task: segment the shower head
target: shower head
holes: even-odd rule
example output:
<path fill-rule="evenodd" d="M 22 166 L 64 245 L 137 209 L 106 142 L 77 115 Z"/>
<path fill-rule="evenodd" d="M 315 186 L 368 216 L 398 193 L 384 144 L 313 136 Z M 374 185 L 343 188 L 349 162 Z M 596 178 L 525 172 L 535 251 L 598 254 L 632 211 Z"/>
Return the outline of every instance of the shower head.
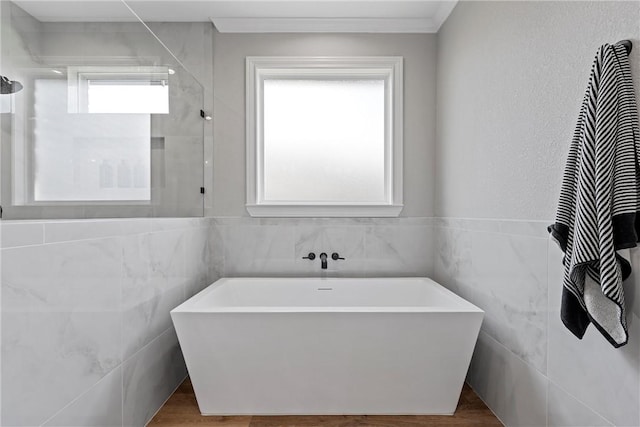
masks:
<path fill-rule="evenodd" d="M 21 90 L 23 86 L 20 82 L 16 81 L 9 80 L 6 76 L 0 76 L 0 94 L 12 94 L 17 92 Z"/>

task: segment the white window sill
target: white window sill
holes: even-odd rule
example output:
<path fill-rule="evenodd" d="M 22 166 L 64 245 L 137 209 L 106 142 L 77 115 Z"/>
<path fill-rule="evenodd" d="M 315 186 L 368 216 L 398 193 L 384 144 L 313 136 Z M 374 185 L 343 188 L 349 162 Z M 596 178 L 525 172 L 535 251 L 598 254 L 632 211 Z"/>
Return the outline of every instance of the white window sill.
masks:
<path fill-rule="evenodd" d="M 246 207 L 249 213 L 253 217 L 398 217 L 403 208 L 403 205 L 289 205 L 285 204 L 269 205 L 262 204 L 260 205 L 252 204 L 254 205 L 247 204 Z"/>

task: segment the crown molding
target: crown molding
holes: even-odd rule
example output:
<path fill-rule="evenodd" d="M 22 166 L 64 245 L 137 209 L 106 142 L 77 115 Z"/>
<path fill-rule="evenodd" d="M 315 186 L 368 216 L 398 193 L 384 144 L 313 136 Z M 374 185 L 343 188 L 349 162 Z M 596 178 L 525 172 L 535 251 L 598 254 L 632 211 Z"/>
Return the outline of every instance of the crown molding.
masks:
<path fill-rule="evenodd" d="M 219 32 L 224 33 L 433 33 L 437 32 L 442 23 L 430 18 L 401 18 L 391 19 L 369 18 L 210 18 Z"/>
<path fill-rule="evenodd" d="M 219 32 L 224 33 L 436 33 L 455 7 L 457 0 L 434 2 L 437 6 L 429 16 L 401 17 L 318 17 L 309 16 L 303 17 L 270 17 L 247 14 L 245 10 L 240 12 L 234 16 L 211 16 L 211 20 Z"/>

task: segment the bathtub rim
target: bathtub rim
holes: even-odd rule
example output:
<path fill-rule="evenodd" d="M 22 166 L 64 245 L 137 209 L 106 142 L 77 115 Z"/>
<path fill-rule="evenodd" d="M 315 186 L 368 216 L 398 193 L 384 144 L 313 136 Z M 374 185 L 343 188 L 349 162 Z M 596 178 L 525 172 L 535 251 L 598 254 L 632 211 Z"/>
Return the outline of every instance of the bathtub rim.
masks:
<path fill-rule="evenodd" d="M 277 313 L 295 313 L 299 314 L 308 313 L 414 313 L 475 313 L 483 315 L 485 311 L 448 289 L 431 278 L 418 276 L 414 277 L 275 277 L 221 277 L 201 291 L 170 311 L 171 315 L 186 314 L 218 314 L 227 313 L 250 314 Z M 384 280 L 405 281 L 416 280 L 425 282 L 430 286 L 436 286 L 439 292 L 444 293 L 455 302 L 455 306 L 360 306 L 266 306 L 262 305 L 244 306 L 219 306 L 204 308 L 195 306 L 197 302 L 219 287 L 223 286 L 230 281 L 253 280 L 261 279 L 275 280 L 280 279 L 289 281 L 300 280 L 310 280 L 322 282 L 346 280 Z"/>

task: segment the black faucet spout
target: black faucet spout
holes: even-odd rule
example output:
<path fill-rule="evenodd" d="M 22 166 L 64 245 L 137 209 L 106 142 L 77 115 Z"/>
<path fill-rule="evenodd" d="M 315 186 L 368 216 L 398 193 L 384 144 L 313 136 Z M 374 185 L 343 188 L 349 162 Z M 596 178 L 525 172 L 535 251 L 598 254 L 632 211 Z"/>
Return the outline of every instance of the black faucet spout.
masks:
<path fill-rule="evenodd" d="M 320 254 L 321 266 L 322 269 L 327 269 L 327 258 L 328 258 L 327 254 L 323 252 L 323 253 Z"/>

